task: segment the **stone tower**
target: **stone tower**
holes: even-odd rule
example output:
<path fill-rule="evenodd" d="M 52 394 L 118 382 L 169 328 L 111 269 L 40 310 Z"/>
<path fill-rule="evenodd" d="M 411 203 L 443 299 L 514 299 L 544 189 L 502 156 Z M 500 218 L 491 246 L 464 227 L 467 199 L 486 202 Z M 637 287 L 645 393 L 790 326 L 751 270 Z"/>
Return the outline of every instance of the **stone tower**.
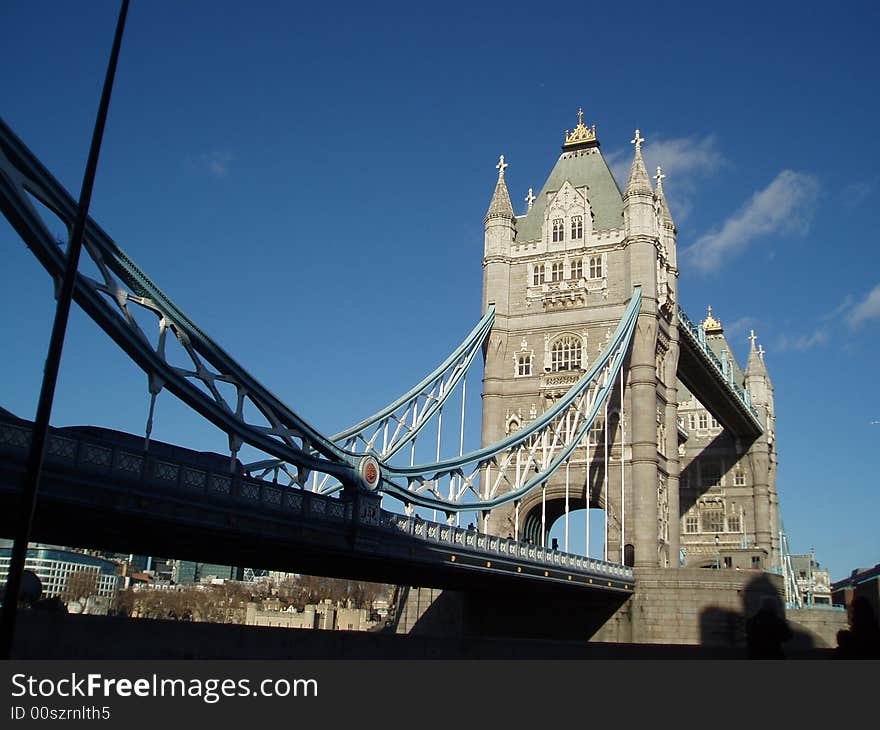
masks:
<path fill-rule="evenodd" d="M 764 348 L 756 348 L 754 332 L 750 337 L 751 346 L 746 369 L 742 370 L 734 357 L 722 325 L 709 307 L 707 317 L 701 323 L 709 349 L 716 355 L 730 381 L 745 389 L 764 432 L 750 444 L 743 443 L 726 430 L 686 387 L 679 385 L 679 416 L 682 431 L 688 436 L 679 444 L 679 459 L 681 471 L 680 498 L 682 517 L 682 545 L 685 564 L 690 567 L 725 567 L 745 569 L 765 569 L 779 566 L 779 527 L 776 470 L 775 422 L 772 384 L 764 361 Z"/>
<path fill-rule="evenodd" d="M 592 506 L 606 509 L 608 516 L 607 559 L 645 567 L 678 564 L 678 437 L 676 428 L 678 336 L 675 320 L 676 282 L 676 231 L 662 188 L 662 174 L 658 173 L 658 190 L 653 189 L 641 153 L 642 138 L 636 130 L 632 167 L 626 187 L 622 194 L 601 152 L 595 126 L 585 126 L 581 110 L 575 130 L 565 133 L 562 151 L 537 197 L 529 190 L 524 214 L 514 214 L 504 176 L 504 157 L 498 162 L 499 177 L 485 220 L 483 305 L 495 305 L 496 320 L 486 346 L 483 391 L 483 444 L 493 443 L 540 415 L 576 381 L 602 351 L 637 286 L 641 286 L 641 309 L 625 372 L 622 404 L 618 387 L 606 422 L 598 423 L 567 469 L 517 503 L 483 516 L 487 531 L 545 542 L 551 524 L 564 513 L 566 499 L 571 510 Z M 587 448 L 593 456 L 588 474 Z M 607 461 L 604 452 L 606 435 L 609 446 Z"/>

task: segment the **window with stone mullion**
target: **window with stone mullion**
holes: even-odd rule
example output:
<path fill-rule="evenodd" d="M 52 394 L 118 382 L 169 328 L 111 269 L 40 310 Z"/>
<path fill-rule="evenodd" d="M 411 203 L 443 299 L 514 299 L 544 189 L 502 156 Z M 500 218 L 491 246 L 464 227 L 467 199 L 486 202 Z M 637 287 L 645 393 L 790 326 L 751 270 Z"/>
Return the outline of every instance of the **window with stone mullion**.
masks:
<path fill-rule="evenodd" d="M 578 369 L 581 365 L 581 344 L 576 338 L 570 337 L 566 337 L 561 339 L 554 343 L 551 352 L 551 371 L 560 371 Z"/>

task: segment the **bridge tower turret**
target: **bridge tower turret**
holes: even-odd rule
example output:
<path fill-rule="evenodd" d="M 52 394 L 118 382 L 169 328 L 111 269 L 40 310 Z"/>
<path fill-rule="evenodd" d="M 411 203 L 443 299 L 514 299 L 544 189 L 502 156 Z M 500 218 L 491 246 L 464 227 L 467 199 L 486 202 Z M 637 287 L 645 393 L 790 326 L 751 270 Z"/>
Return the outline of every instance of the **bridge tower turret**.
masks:
<path fill-rule="evenodd" d="M 660 244 L 657 259 L 658 308 L 666 318 L 666 326 L 658 338 L 658 388 L 663 388 L 665 400 L 664 427 L 658 437 L 660 457 L 665 457 L 666 481 L 666 510 L 665 538 L 667 545 L 666 560 L 669 567 L 679 567 L 680 535 L 680 461 L 678 457 L 678 386 L 677 369 L 679 358 L 679 336 L 675 311 L 678 299 L 677 230 L 665 194 L 663 183 L 665 177 L 659 165 L 656 169 L 655 206 L 658 218 Z M 662 554 L 664 538 L 662 531 L 663 519 L 662 472 L 658 477 L 658 503 L 661 513 L 658 517 L 661 527 L 660 541 Z M 668 337 L 668 343 L 663 336 L 664 330 Z"/>
<path fill-rule="evenodd" d="M 764 428 L 764 432 L 749 446 L 748 457 L 754 481 L 755 538 L 758 545 L 768 548 L 771 565 L 779 565 L 779 541 L 778 498 L 776 490 L 776 478 L 775 409 L 772 383 L 765 364 L 763 347 L 755 347 L 756 338 L 752 332 L 750 353 L 745 374 L 745 382 L 752 403 Z"/>
<path fill-rule="evenodd" d="M 508 166 L 502 154 L 497 165 L 498 178 L 488 210 L 484 219 L 483 296 L 483 314 L 493 304 L 495 308 L 495 320 L 490 338 L 487 342 L 483 384 L 483 443 L 491 443 L 501 439 L 504 435 L 503 384 L 502 359 L 491 356 L 489 351 L 502 353 L 506 350 L 509 331 L 511 249 L 516 239 L 517 223 L 505 179 L 505 170 Z"/>
<path fill-rule="evenodd" d="M 666 418 L 666 391 L 658 383 L 659 304 L 658 299 L 658 254 L 660 247 L 660 206 L 651 185 L 642 155 L 641 146 L 644 141 L 638 128 L 631 142 L 636 147 L 630 173 L 623 197 L 624 237 L 623 242 L 630 286 L 640 285 L 642 289 L 641 308 L 631 349 L 627 371 L 628 387 L 625 399 L 625 413 L 623 421 L 624 443 L 629 443 L 631 452 L 629 489 L 625 491 L 626 506 L 625 533 L 628 537 L 626 544 L 633 546 L 624 552 L 632 552 L 634 566 L 655 567 L 668 561 L 668 546 L 661 545 L 669 530 L 662 525 L 660 487 L 667 491 L 665 510 L 668 514 L 668 484 L 661 484 L 658 462 L 658 434 L 666 431 L 659 426 Z"/>

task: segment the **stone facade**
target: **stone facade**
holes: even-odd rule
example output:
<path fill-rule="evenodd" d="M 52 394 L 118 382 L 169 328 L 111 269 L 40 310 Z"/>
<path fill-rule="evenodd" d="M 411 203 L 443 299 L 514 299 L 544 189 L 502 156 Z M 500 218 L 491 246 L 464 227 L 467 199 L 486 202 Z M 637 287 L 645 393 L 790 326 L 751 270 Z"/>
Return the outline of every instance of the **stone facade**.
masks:
<path fill-rule="evenodd" d="M 779 567 L 779 536 L 778 503 L 775 481 L 776 468 L 775 423 L 772 386 L 764 362 L 763 350 L 754 346 L 754 338 L 746 371 L 741 369 L 724 334 L 722 323 L 714 317 L 710 306 L 706 319 L 701 323 L 708 345 L 729 372 L 732 381 L 755 396 L 753 401 L 763 417 L 765 432 L 754 444 L 744 445 L 730 434 L 684 385 L 679 384 L 678 420 L 680 435 L 679 439 L 681 538 L 683 564 L 693 567 L 710 567 L 718 563 L 721 568 L 767 569 Z"/>
<path fill-rule="evenodd" d="M 744 372 L 735 362 L 721 328 L 706 331 L 708 344 L 731 370 L 732 381 L 749 392 L 765 432 L 754 444 L 744 444 L 729 436 L 678 379 L 677 231 L 663 191 L 663 173 L 658 169 L 654 187 L 644 166 L 638 129 L 633 140 L 634 156 L 626 188 L 621 192 L 601 152 L 595 126 L 587 127 L 580 116 L 576 130 L 566 134 L 561 153 L 537 197 L 530 188 L 524 213 L 515 214 L 506 185 L 504 157 L 498 163 L 499 177 L 484 221 L 483 308 L 495 306 L 495 322 L 486 347 L 483 392 L 482 443 L 490 445 L 539 416 L 575 383 L 602 351 L 637 286 L 641 288 L 641 308 L 625 369 L 623 396 L 616 394 L 585 444 L 574 453 L 566 478 L 558 473 L 541 489 L 483 516 L 483 528 L 492 533 L 545 543 L 551 525 L 564 514 L 566 493 L 570 510 L 597 508 L 606 510 L 608 526 L 607 559 L 645 568 L 713 565 L 720 549 L 749 569 L 778 566 L 778 541 L 772 387 L 761 352 L 754 349 Z M 695 428 L 686 428 L 694 416 Z M 608 441 L 607 469 L 604 445 Z"/>
<path fill-rule="evenodd" d="M 245 624 L 252 626 L 281 627 L 286 628 L 336 630 L 367 631 L 374 629 L 377 625 L 370 617 L 370 612 L 366 609 L 359 609 L 334 603 L 327 598 L 316 604 L 307 604 L 301 612 L 292 607 L 282 609 L 276 600 L 270 600 L 259 606 L 253 602 L 247 604 Z"/>

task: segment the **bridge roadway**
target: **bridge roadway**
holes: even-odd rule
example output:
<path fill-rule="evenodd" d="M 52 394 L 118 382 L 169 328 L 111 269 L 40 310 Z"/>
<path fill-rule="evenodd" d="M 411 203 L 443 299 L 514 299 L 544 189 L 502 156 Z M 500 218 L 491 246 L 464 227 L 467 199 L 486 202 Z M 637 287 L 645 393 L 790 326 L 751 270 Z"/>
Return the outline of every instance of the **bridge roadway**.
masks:
<path fill-rule="evenodd" d="M 32 536 L 35 541 L 267 569 L 438 588 L 538 594 L 619 603 L 634 591 L 631 568 L 382 510 L 376 495 L 359 492 L 337 498 L 248 478 L 229 457 L 152 441 L 144 452 L 144 438 L 95 427 L 70 427 L 50 430 Z M 13 535 L 32 424 L 0 408 L 0 535 Z"/>

